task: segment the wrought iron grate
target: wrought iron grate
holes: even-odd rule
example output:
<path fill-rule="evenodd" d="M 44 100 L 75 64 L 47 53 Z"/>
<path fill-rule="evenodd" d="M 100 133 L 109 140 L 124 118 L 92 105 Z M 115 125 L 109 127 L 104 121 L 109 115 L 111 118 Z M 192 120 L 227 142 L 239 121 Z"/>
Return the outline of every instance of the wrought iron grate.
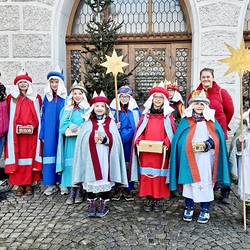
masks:
<path fill-rule="evenodd" d="M 152 33 L 161 33 L 182 32 L 186 32 L 187 28 L 186 23 L 182 9 L 178 0 L 156 0 L 152 1 L 152 6 L 153 7 L 149 8 L 149 0 L 115 0 L 110 6 L 108 12 L 109 17 L 113 20 L 118 23 L 124 22 L 124 24 L 118 33 L 123 34 L 132 34 L 149 33 L 149 27 L 152 27 Z M 87 27 L 88 22 L 97 16 L 93 13 L 90 7 L 85 4 L 84 1 L 80 1 L 74 18 L 73 25 L 72 34 L 84 34 Z M 149 13 L 149 9 L 152 9 L 151 13 Z"/>

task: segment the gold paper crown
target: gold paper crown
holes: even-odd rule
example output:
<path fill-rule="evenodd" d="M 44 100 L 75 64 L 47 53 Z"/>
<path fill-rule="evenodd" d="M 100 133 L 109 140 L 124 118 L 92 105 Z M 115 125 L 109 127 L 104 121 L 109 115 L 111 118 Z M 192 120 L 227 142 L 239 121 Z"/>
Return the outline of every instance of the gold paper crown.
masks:
<path fill-rule="evenodd" d="M 192 92 L 192 96 L 188 103 L 189 105 L 194 102 L 203 102 L 207 104 L 208 106 L 210 103 L 210 102 L 208 98 L 207 99 L 206 94 L 204 90 L 203 89 L 201 90 L 195 90 Z"/>
<path fill-rule="evenodd" d="M 165 78 L 164 84 L 166 89 L 169 90 L 177 90 L 179 93 L 180 89 L 179 91 L 179 86 L 178 86 L 176 81 L 170 82 L 172 81 L 167 81 Z"/>
<path fill-rule="evenodd" d="M 16 77 L 17 76 L 27 75 L 28 76 L 27 70 L 26 72 L 24 69 L 21 70 L 16 73 Z"/>
<path fill-rule="evenodd" d="M 86 94 L 87 92 L 87 91 L 82 81 L 81 81 L 78 83 L 75 81 L 71 87 L 70 90 L 70 92 L 74 90 L 75 89 L 80 89 L 80 90 L 85 92 Z"/>

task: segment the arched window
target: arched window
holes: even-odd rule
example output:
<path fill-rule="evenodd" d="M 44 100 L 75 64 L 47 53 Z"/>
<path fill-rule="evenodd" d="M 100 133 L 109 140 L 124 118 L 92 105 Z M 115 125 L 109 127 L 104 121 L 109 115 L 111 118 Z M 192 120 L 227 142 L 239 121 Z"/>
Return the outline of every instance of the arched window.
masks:
<path fill-rule="evenodd" d="M 83 1 L 77 0 L 73 9 L 68 27 L 66 40 L 67 46 L 67 69 L 68 81 L 71 85 L 74 80 L 79 81 L 84 78 L 83 74 L 84 66 L 82 62 L 81 49 L 81 45 L 76 38 L 78 37 L 82 38 L 87 37 L 86 31 L 87 23 L 94 18 L 110 18 L 118 23 L 124 22 L 118 33 L 119 37 L 117 41 L 116 50 L 121 50 L 122 54 L 127 57 L 124 60 L 129 63 L 128 72 L 135 68 L 133 75 L 129 79 L 130 86 L 135 90 L 135 97 L 141 106 L 147 97 L 148 91 L 154 83 L 158 83 L 165 80 L 176 81 L 180 87 L 182 95 L 185 100 L 190 91 L 191 42 L 192 38 L 190 24 L 184 0 L 115 0 L 109 7 L 104 16 L 95 16 L 92 12 L 91 8 Z"/>

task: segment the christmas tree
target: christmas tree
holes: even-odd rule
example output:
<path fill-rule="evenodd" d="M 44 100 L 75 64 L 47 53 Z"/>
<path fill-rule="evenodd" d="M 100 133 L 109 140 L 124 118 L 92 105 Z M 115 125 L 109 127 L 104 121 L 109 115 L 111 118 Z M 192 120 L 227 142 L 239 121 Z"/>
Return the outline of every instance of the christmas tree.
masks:
<path fill-rule="evenodd" d="M 84 61 L 85 71 L 83 73 L 85 78 L 84 81 L 86 88 L 91 96 L 95 90 L 98 94 L 102 89 L 110 101 L 115 97 L 114 89 L 114 79 L 112 73 L 106 74 L 106 68 L 99 65 L 106 61 L 106 55 L 111 56 L 115 44 L 118 37 L 117 31 L 122 27 L 122 23 L 118 24 L 109 18 L 104 18 L 107 16 L 108 8 L 113 1 L 114 0 L 84 0 L 86 5 L 90 7 L 93 13 L 93 18 L 87 25 L 86 33 L 89 35 L 89 38 L 80 40 L 84 49 L 82 53 Z M 128 76 L 132 74 L 131 72 L 127 74 L 118 74 L 117 78 L 118 88 L 123 85 L 128 85 Z M 117 50 L 117 55 L 121 55 L 121 51 Z"/>

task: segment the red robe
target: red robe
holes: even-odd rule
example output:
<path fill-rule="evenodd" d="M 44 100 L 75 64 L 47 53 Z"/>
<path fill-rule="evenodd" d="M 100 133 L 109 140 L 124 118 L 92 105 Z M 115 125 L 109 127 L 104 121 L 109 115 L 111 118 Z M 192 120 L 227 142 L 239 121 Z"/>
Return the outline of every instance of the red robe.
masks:
<path fill-rule="evenodd" d="M 33 183 L 32 182 L 41 180 L 42 161 L 41 154 L 41 143 L 38 137 L 38 133 L 40 121 L 40 117 L 39 114 L 41 107 L 42 100 L 40 95 L 37 95 L 35 102 L 23 96 L 19 96 L 16 100 L 10 95 L 8 95 L 7 100 L 9 112 L 10 125 L 7 137 L 5 151 L 5 171 L 9 176 L 9 180 L 10 184 L 17 185 L 29 185 Z M 33 134 L 16 134 L 16 124 L 27 125 L 31 125 L 35 128 Z"/>
<path fill-rule="evenodd" d="M 230 128 L 228 126 L 233 116 L 234 112 L 234 107 L 232 98 L 226 90 L 221 88 L 216 82 L 213 82 L 213 86 L 204 91 L 206 92 L 207 97 L 210 101 L 210 105 L 209 106 L 210 108 L 215 110 L 215 118 L 218 122 L 222 128 L 224 132 L 225 138 L 228 139 L 227 131 L 230 131 Z M 200 90 L 200 92 L 203 88 L 201 82 L 200 84 L 196 90 Z M 191 98 L 194 91 L 192 91 L 189 96 L 188 100 Z"/>
<path fill-rule="evenodd" d="M 164 114 L 149 114 L 148 117 L 149 119 L 146 127 L 143 132 L 138 138 L 135 143 L 138 144 L 140 140 L 144 140 L 163 141 L 165 146 L 168 148 L 166 155 L 165 163 L 163 167 L 162 172 L 167 172 L 169 159 L 170 145 L 170 141 L 165 131 L 164 124 Z M 170 195 L 170 191 L 169 187 L 166 183 L 166 178 L 167 174 L 158 175 L 146 174 L 140 174 L 139 196 L 143 197 L 144 196 L 151 196 L 155 198 L 168 198 Z M 161 170 L 163 159 L 163 154 L 144 152 L 140 152 L 140 163 L 141 167 L 147 172 L 147 167 L 150 172 L 150 169 Z"/>

